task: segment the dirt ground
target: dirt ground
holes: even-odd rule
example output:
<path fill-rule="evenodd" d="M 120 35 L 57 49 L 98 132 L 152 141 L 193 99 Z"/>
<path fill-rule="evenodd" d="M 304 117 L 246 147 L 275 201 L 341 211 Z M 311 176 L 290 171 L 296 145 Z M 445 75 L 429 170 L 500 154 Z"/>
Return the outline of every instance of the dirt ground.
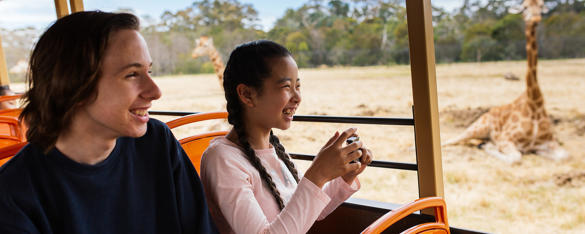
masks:
<path fill-rule="evenodd" d="M 553 161 L 534 155 L 524 155 L 521 163 L 510 165 L 490 156 L 472 144 L 448 146 L 442 148 L 444 185 L 450 226 L 497 233 L 585 233 L 585 137 L 585 59 L 539 61 L 538 80 L 544 95 L 546 108 L 555 125 L 556 137 L 570 155 L 569 160 Z M 304 69 L 300 71 L 303 99 L 297 115 L 325 115 L 411 117 L 412 93 L 409 66 L 391 66 L 387 67 L 351 67 L 312 69 Z M 525 61 L 512 62 L 472 63 L 438 65 L 436 71 L 440 118 L 441 141 L 445 141 L 461 132 L 476 118 L 491 107 L 511 102 L 524 91 Z M 163 77 L 157 77 L 156 81 L 163 91 L 163 97 L 153 105 L 153 110 L 192 111 L 218 111 L 224 108 L 223 92 L 214 74 Z M 362 188 L 354 197 L 397 203 L 406 203 L 418 198 L 416 172 L 369 168 L 360 177 Z M 357 125 L 360 137 L 374 153 L 376 159 L 415 163 L 413 127 L 400 126 L 383 126 Z M 342 130 L 353 125 L 295 122 L 288 131 L 275 131 L 289 152 L 314 154 L 336 130 Z M 211 122 L 188 128 L 180 128 L 174 132 L 180 138 L 198 131 L 229 127 L 223 122 Z M 521 78 L 518 82 L 504 79 L 504 74 L 509 72 Z M 296 161 L 297 165 L 303 170 L 308 166 L 308 162 Z M 172 117 L 154 116 L 162 120 L 168 120 Z M 23 89 L 25 85 L 15 84 L 16 89 Z"/>
<path fill-rule="evenodd" d="M 490 156 L 472 144 L 442 147 L 443 172 L 449 221 L 452 226 L 496 233 L 556 233 L 576 233 L 585 232 L 585 153 L 585 143 L 585 59 L 540 61 L 538 72 L 538 80 L 545 98 L 545 106 L 555 125 L 556 137 L 570 155 L 569 159 L 562 161 L 552 161 L 532 154 L 524 155 L 521 163 L 510 165 Z M 409 66 L 391 66 L 387 67 L 364 67 L 305 69 L 300 70 L 303 100 L 297 114 L 304 115 L 336 115 L 361 116 L 411 117 L 412 93 Z M 511 102 L 525 90 L 525 61 L 512 62 L 472 63 L 438 65 L 436 70 L 442 142 L 456 135 L 491 107 Z M 224 104 L 223 93 L 215 75 L 206 75 L 159 77 L 157 81 L 163 91 L 163 97 L 153 105 L 153 110 L 200 111 L 212 111 L 223 110 Z M 415 172 L 369 168 L 360 177 L 362 188 L 354 197 L 397 203 L 405 203 L 418 198 L 417 178 Z M 360 137 L 373 151 L 377 159 L 415 163 L 415 155 L 412 149 L 414 138 L 412 127 L 358 125 Z M 295 122 L 288 131 L 275 131 L 290 152 L 315 154 L 328 138 L 337 130 L 342 130 L 352 125 Z M 197 131 L 229 127 L 219 121 L 175 131 L 179 138 Z M 503 75 L 510 72 L 521 78 L 518 82 L 505 79 Z M 304 170 L 308 166 L 307 162 L 297 161 L 297 165 Z M 171 118 L 159 117 L 164 120 Z"/>

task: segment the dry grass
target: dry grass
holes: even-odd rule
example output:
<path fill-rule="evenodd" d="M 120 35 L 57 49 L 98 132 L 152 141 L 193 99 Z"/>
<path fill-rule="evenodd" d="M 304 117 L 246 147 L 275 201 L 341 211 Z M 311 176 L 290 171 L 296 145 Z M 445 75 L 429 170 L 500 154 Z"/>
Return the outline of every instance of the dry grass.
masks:
<path fill-rule="evenodd" d="M 570 153 L 570 159 L 558 163 L 533 155 L 525 155 L 520 164 L 507 165 L 474 147 L 464 145 L 444 147 L 442 151 L 446 200 L 450 224 L 457 227 L 500 233 L 585 233 L 585 149 L 585 103 L 585 77 L 585 59 L 541 61 L 538 69 L 539 80 L 547 109 L 556 121 L 555 129 L 559 140 Z M 409 66 L 305 69 L 300 71 L 302 83 L 303 102 L 297 114 L 411 117 L 412 93 Z M 447 64 L 437 66 L 437 83 L 441 124 L 441 136 L 443 141 L 463 131 L 465 126 L 489 107 L 512 102 L 524 89 L 525 62 L 510 62 Z M 224 103 L 223 93 L 214 74 L 202 75 L 159 77 L 157 82 L 163 91 L 163 97 L 153 105 L 153 110 L 208 111 L 222 110 Z M 370 168 L 360 178 L 363 185 L 356 197 L 396 203 L 405 203 L 418 198 L 416 172 Z M 415 155 L 410 148 L 414 141 L 412 127 L 378 126 L 359 125 L 360 138 L 374 151 L 376 159 L 410 162 L 415 162 Z M 277 132 L 289 152 L 315 153 L 334 131 L 344 129 L 350 125 L 338 124 L 320 124 L 295 122 L 290 130 Z M 208 129 L 208 126 L 201 125 L 191 129 L 180 129 L 175 132 L 179 138 L 196 129 Z M 521 77 L 521 81 L 509 81 L 502 77 L 509 71 Z M 302 168 L 307 168 L 308 162 L 296 162 Z"/>

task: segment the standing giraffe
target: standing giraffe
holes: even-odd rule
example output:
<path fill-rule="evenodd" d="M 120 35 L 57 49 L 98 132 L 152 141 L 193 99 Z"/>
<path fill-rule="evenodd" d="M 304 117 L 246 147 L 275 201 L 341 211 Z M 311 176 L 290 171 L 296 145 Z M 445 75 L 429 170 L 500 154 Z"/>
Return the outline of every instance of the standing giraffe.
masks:
<path fill-rule="evenodd" d="M 196 40 L 196 48 L 192 52 L 192 57 L 195 58 L 203 56 L 209 56 L 214 66 L 215 72 L 218 77 L 219 81 L 221 87 L 223 87 L 223 81 L 224 63 L 219 53 L 216 49 L 213 44 L 213 38 L 206 36 L 202 36 Z"/>
<path fill-rule="evenodd" d="M 519 161 L 523 153 L 533 152 L 539 155 L 556 160 L 566 158 L 568 154 L 553 137 L 552 125 L 544 106 L 544 99 L 537 81 L 537 57 L 536 28 L 541 19 L 541 12 L 544 5 L 542 0 L 524 0 L 522 5 L 525 24 L 526 45 L 527 59 L 526 91 L 511 103 L 505 105 L 492 108 L 473 123 L 460 135 L 446 142 L 445 145 L 453 144 L 470 139 L 490 139 L 482 148 L 489 154 L 510 163 Z"/>

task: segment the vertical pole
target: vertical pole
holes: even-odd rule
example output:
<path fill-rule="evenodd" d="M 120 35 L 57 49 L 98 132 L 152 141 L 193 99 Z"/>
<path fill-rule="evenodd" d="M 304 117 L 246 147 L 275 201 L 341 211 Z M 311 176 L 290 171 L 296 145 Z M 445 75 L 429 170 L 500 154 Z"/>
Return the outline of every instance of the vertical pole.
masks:
<path fill-rule="evenodd" d="M 72 13 L 84 11 L 83 0 L 70 0 L 71 11 Z"/>
<path fill-rule="evenodd" d="M 415 139 L 418 171 L 419 197 L 437 196 L 443 197 L 444 193 L 440 141 L 435 66 L 434 43 L 432 19 L 432 10 L 430 0 L 407 0 L 406 3 L 411 73 L 413 92 L 415 129 Z M 428 214 L 433 214 L 432 209 L 422 211 Z"/>
<path fill-rule="evenodd" d="M 54 0 L 55 4 L 55 7 L 58 19 L 69 14 L 69 12 L 68 5 L 66 0 Z"/>
<path fill-rule="evenodd" d="M 5 55 L 3 50 L 1 36 L 0 38 L 0 86 L 9 86 L 10 82 L 8 74 L 8 71 L 6 62 Z"/>

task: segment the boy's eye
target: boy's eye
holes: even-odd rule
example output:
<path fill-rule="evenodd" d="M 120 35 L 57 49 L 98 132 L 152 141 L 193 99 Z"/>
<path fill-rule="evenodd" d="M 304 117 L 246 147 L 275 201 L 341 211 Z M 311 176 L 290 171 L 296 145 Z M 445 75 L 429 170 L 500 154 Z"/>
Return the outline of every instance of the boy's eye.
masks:
<path fill-rule="evenodd" d="M 136 72 L 132 72 L 130 73 L 125 76 L 125 77 L 129 78 L 132 77 L 137 76 L 137 73 Z"/>

